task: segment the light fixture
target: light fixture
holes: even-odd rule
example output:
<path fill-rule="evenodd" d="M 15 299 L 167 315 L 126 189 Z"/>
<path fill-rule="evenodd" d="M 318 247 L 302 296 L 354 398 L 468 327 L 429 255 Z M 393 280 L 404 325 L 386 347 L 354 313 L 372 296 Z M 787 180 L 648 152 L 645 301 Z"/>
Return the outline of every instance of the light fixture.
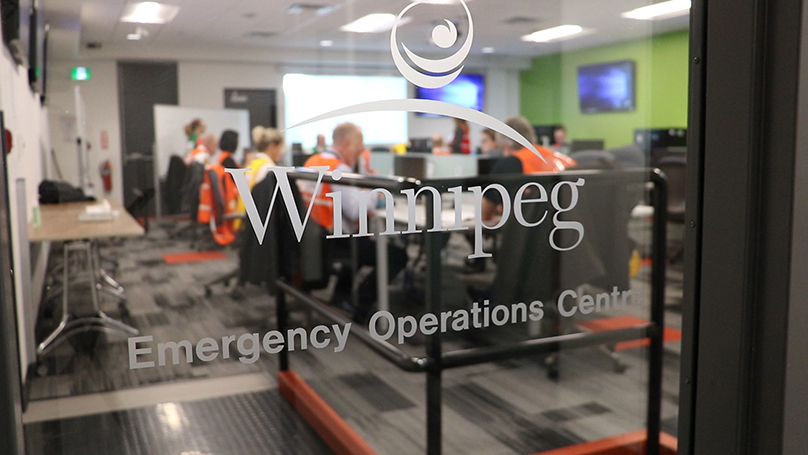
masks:
<path fill-rule="evenodd" d="M 320 41 L 320 46 L 323 47 L 331 47 L 334 45 L 334 41 L 332 40 L 324 40 Z"/>
<path fill-rule="evenodd" d="M 388 13 L 373 13 L 365 16 L 341 27 L 339 29 L 346 32 L 359 33 L 382 33 L 392 29 L 396 22 L 396 15 Z M 401 25 L 408 23 L 411 18 L 404 18 L 398 23 Z"/>
<path fill-rule="evenodd" d="M 179 6 L 162 4 L 154 2 L 144 2 L 140 3 L 132 3 L 125 6 L 123 14 L 121 18 L 121 22 L 152 24 L 164 24 L 169 22 L 175 17 L 179 10 Z"/>
<path fill-rule="evenodd" d="M 147 30 L 142 27 L 138 26 L 134 32 L 132 33 L 127 34 L 127 39 L 130 40 L 136 41 L 149 36 L 149 34 L 148 30 Z"/>
<path fill-rule="evenodd" d="M 645 20 L 662 19 L 680 16 L 688 14 L 691 7 L 691 0 L 671 0 L 638 8 L 621 14 L 621 17 L 639 20 Z"/>
<path fill-rule="evenodd" d="M 483 47 L 482 49 L 482 53 L 487 54 L 491 54 L 495 52 L 495 48 L 493 47 Z"/>
<path fill-rule="evenodd" d="M 534 32 L 532 34 L 523 36 L 522 39 L 525 41 L 540 43 L 548 42 L 576 35 L 583 32 L 583 28 L 577 25 L 563 25 L 559 26 Z"/>

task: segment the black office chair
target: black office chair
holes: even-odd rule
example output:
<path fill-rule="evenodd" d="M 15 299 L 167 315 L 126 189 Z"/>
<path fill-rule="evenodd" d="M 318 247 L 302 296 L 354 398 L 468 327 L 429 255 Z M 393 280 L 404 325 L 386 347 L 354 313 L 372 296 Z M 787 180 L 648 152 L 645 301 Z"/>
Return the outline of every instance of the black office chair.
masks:
<path fill-rule="evenodd" d="M 183 200 L 183 186 L 185 182 L 185 176 L 187 168 L 181 157 L 173 154 L 169 162 L 168 172 L 166 178 L 164 190 L 163 199 L 165 210 L 164 214 L 171 215 L 175 215 L 181 213 L 181 209 Z"/>
<path fill-rule="evenodd" d="M 647 167 L 645 155 L 640 147 L 635 144 L 630 144 L 625 146 L 611 149 L 609 151 L 620 164 L 621 168 L 626 170 L 635 169 L 639 169 Z"/>

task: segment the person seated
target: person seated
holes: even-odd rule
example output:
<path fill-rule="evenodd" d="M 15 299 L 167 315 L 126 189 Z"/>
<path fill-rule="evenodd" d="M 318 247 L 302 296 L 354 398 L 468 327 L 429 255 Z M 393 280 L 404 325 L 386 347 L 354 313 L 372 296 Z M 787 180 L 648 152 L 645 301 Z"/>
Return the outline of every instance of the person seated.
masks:
<path fill-rule="evenodd" d="M 328 149 L 326 145 L 326 140 L 324 135 L 318 133 L 317 138 L 316 146 L 313 148 L 312 153 L 313 154 L 321 153 L 327 151 Z"/>
<path fill-rule="evenodd" d="M 480 154 L 489 157 L 502 157 L 503 153 L 497 143 L 497 132 L 489 128 L 485 128 L 481 133 L 480 138 Z"/>
<path fill-rule="evenodd" d="M 445 146 L 443 138 L 440 134 L 435 134 L 432 138 L 432 153 L 438 155 L 447 155 L 452 153 L 451 149 Z"/>
<path fill-rule="evenodd" d="M 238 132 L 231 130 L 225 130 L 222 134 L 219 140 L 219 147 L 220 151 L 211 159 L 212 163 L 218 164 L 226 168 L 237 168 L 238 166 L 235 160 L 235 153 L 238 148 L 239 139 Z"/>
<path fill-rule="evenodd" d="M 235 242 L 238 225 L 237 215 L 239 198 L 234 179 L 224 170 L 229 167 L 236 168 L 235 162 L 232 157 L 232 152 L 238 148 L 238 134 L 229 130 L 223 133 L 222 137 L 224 146 L 229 150 L 224 150 L 216 154 L 217 159 L 212 161 L 205 168 L 204 179 L 199 191 L 199 206 L 197 214 L 197 221 L 204 224 L 210 224 L 214 241 L 223 247 Z M 207 142 L 208 136 L 202 142 Z M 207 144 L 212 147 L 212 143 Z"/>
<path fill-rule="evenodd" d="M 209 164 L 211 158 L 217 151 L 220 143 L 214 135 L 205 135 L 202 139 L 200 144 L 195 148 L 186 154 L 183 158 L 183 162 L 188 166 L 195 162 L 205 165 Z"/>
<path fill-rule="evenodd" d="M 333 199 L 325 195 L 334 191 L 341 191 L 342 197 L 343 234 L 353 234 L 358 232 L 359 204 L 363 199 L 367 202 L 367 212 L 372 213 L 376 207 L 375 198 L 362 198 L 360 193 L 367 191 L 356 187 L 324 183 L 320 184 L 319 192 L 314 195 L 315 181 L 298 181 L 305 206 L 311 206 L 311 219 L 331 234 L 334 228 L 334 212 Z M 344 123 L 337 126 L 333 133 L 332 148 L 309 158 L 304 166 L 309 168 L 323 166 L 332 172 L 338 170 L 345 174 L 351 173 L 357 164 L 364 147 L 362 130 L 356 124 Z M 351 265 L 343 263 L 337 284 L 331 299 L 331 304 L 352 312 L 355 322 L 365 322 L 376 300 L 377 282 L 375 273 L 371 273 L 358 287 L 356 306 L 352 302 L 352 294 L 354 278 Z M 376 245 L 369 237 L 330 239 L 326 241 L 329 259 L 333 261 L 352 257 L 352 241 L 356 242 L 357 259 L 356 270 L 364 266 L 374 266 L 376 258 Z M 406 253 L 403 249 L 390 245 L 388 251 L 390 279 L 394 277 L 406 266 L 407 258 Z"/>
<path fill-rule="evenodd" d="M 534 131 L 530 123 L 522 116 L 506 118 L 505 124 L 512 128 L 534 145 L 541 155 L 541 158 L 532 151 L 511 138 L 498 133 L 498 142 L 503 151 L 505 157 L 497 161 L 492 169 L 491 174 L 523 174 L 560 172 L 577 165 L 574 160 L 562 154 L 541 146 L 535 145 L 536 139 Z M 498 192 L 492 191 L 485 193 L 482 206 L 482 218 L 486 221 L 494 220 L 500 212 L 502 203 Z"/>
<path fill-rule="evenodd" d="M 252 190 L 254 186 L 265 178 L 272 168 L 276 166 L 283 156 L 284 152 L 284 139 L 280 132 L 273 128 L 267 128 L 258 126 L 253 129 L 253 137 L 256 145 L 255 152 L 251 154 L 250 161 L 245 164 L 245 168 L 251 169 L 245 174 L 250 188 Z"/>

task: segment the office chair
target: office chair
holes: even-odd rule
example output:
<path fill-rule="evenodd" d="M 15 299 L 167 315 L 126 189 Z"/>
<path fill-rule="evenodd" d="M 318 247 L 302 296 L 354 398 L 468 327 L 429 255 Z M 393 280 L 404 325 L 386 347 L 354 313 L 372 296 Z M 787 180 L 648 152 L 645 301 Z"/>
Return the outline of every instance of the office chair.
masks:
<path fill-rule="evenodd" d="M 181 213 L 183 195 L 182 190 L 185 178 L 187 168 L 180 156 L 176 155 L 172 155 L 169 162 L 168 172 L 166 177 L 165 188 L 163 195 L 165 211 L 167 215 L 175 215 Z"/>
<path fill-rule="evenodd" d="M 576 161 L 577 164 L 576 169 L 600 169 L 604 170 L 613 169 L 619 169 L 620 165 L 615 157 L 610 151 L 598 150 L 587 150 L 575 152 L 570 154 L 569 157 Z"/>
<path fill-rule="evenodd" d="M 641 148 L 635 144 L 630 144 L 625 146 L 611 149 L 609 151 L 620 164 L 622 169 L 639 169 L 647 167 L 646 158 Z"/>

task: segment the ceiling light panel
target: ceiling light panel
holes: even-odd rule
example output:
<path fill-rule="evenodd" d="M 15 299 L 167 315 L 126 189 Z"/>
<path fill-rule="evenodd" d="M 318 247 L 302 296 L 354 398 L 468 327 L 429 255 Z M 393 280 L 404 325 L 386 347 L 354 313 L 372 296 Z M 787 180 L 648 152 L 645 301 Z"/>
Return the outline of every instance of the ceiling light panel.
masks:
<path fill-rule="evenodd" d="M 346 32 L 361 33 L 382 33 L 391 30 L 395 24 L 396 20 L 396 15 L 388 13 L 374 13 L 363 17 L 341 27 L 339 29 Z M 403 18 L 398 24 L 402 25 L 409 22 L 410 18 Z"/>
<path fill-rule="evenodd" d="M 688 14 L 691 7 L 691 0 L 671 0 L 664 2 L 650 5 L 632 10 L 621 14 L 621 17 L 639 20 L 648 20 L 672 18 Z"/>
<path fill-rule="evenodd" d="M 176 16 L 179 11 L 179 7 L 175 5 L 170 5 L 153 2 L 144 2 L 140 3 L 131 3 L 126 5 L 121 18 L 121 22 L 148 24 L 164 24 L 170 22 Z"/>
<path fill-rule="evenodd" d="M 541 43 L 549 42 L 571 37 L 579 34 L 583 32 L 583 27 L 576 25 L 563 25 L 538 31 L 522 37 L 523 40 L 532 42 Z"/>

